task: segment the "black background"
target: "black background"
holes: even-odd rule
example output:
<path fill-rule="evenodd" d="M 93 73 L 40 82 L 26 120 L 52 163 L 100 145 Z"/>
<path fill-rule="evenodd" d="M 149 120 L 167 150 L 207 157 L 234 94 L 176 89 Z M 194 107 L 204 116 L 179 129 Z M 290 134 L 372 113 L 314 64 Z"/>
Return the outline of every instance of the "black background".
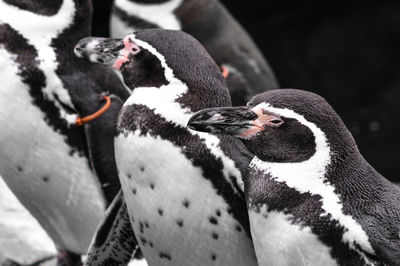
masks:
<path fill-rule="evenodd" d="M 266 1 L 233 1 L 223 0 L 225 5 L 251 35 L 265 55 L 273 69 L 282 88 L 297 88 L 313 91 L 325 97 L 340 115 L 354 136 L 362 153 L 373 166 L 387 178 L 400 182 L 399 158 L 398 151 L 400 147 L 400 18 L 400 2 L 392 1 L 290 1 L 286 0 Z M 107 36 L 108 16 L 111 0 L 96 0 L 94 6 L 93 36 Z"/>

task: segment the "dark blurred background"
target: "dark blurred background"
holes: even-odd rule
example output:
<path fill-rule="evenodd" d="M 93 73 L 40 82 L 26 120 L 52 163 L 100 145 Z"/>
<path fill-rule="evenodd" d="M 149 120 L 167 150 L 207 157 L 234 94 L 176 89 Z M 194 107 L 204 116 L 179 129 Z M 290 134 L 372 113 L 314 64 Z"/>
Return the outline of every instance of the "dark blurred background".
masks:
<path fill-rule="evenodd" d="M 400 171 L 396 164 L 400 163 L 398 152 L 400 148 L 400 70 L 400 2 L 396 1 L 290 1 L 286 0 L 242 1 L 222 0 L 225 5 L 255 40 L 272 67 L 282 88 L 296 88 L 309 90 L 317 93 L 326 98 L 340 115 L 355 138 L 363 155 L 378 171 L 391 180 L 400 182 Z M 95 4 L 93 36 L 104 36 L 108 34 L 108 16 L 112 0 L 96 0 Z"/>

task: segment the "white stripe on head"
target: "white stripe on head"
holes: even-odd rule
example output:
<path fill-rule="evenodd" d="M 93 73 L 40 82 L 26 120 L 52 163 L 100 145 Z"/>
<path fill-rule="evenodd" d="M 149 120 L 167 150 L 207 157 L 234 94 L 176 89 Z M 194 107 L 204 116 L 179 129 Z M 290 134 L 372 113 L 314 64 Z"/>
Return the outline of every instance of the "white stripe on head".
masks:
<path fill-rule="evenodd" d="M 152 24 L 154 24 L 163 29 L 181 30 L 181 24 L 180 22 L 174 13 L 174 10 L 178 8 L 181 4 L 183 0 L 171 0 L 167 2 L 162 3 L 150 4 L 145 4 L 137 3 L 127 0 L 115 0 L 114 5 L 127 13 L 128 15 L 137 17 Z"/>
<path fill-rule="evenodd" d="M 3 1 L 0 1 L 0 19 L 5 23 L 9 24 L 12 28 L 18 32 L 37 50 L 38 54 L 37 58 L 38 68 L 44 72 L 46 76 L 46 86 L 43 91 L 47 98 L 52 101 L 59 109 L 62 117 L 66 116 L 66 112 L 54 97 L 55 94 L 59 100 L 70 107 L 74 109 L 69 93 L 63 86 L 63 84 L 56 72 L 58 66 L 56 54 L 53 47 L 51 47 L 52 40 L 54 39 L 72 24 L 76 10 L 75 3 L 71 0 L 64 0 L 56 15 L 50 16 L 39 15 L 29 11 L 23 10 L 15 6 L 7 4 Z"/>
<path fill-rule="evenodd" d="M 221 160 L 223 164 L 223 172 L 227 181 L 232 184 L 230 177 L 232 176 L 236 178 L 237 182 L 243 190 L 243 183 L 241 173 L 236 167 L 234 161 L 225 154 L 219 145 L 220 141 L 219 138 L 208 133 L 194 131 L 187 128 L 187 123 L 194 113 L 190 108 L 182 106 L 177 100 L 185 94 L 188 93 L 188 88 L 186 84 L 177 78 L 175 76 L 172 69 L 168 65 L 164 56 L 148 43 L 144 41 L 137 39 L 134 34 L 129 35 L 130 39 L 142 48 L 147 50 L 157 57 L 163 67 L 165 77 L 169 84 L 158 87 L 142 87 L 134 88 L 133 92 L 124 105 L 125 106 L 136 104 L 137 105 L 145 105 L 155 113 L 166 119 L 167 121 L 179 126 L 185 128 L 193 135 L 202 138 L 207 147 L 216 158 Z M 235 186 L 231 187 L 236 191 Z"/>
<path fill-rule="evenodd" d="M 367 235 L 358 222 L 351 216 L 343 213 L 343 207 L 340 198 L 340 194 L 335 192 L 335 188 L 326 178 L 326 171 L 331 162 L 330 147 L 324 132 L 313 123 L 309 122 L 301 115 L 289 109 L 274 108 L 269 103 L 262 103 L 253 108 L 259 108 L 282 116 L 288 118 L 296 119 L 297 121 L 311 130 L 314 136 L 316 145 L 316 151 L 314 155 L 306 161 L 293 163 L 281 163 L 261 161 L 257 156 L 251 162 L 250 167 L 255 167 L 271 175 L 276 181 L 284 183 L 290 187 L 302 193 L 309 193 L 313 195 L 319 195 L 322 199 L 322 208 L 325 212 L 324 215 L 330 214 L 332 219 L 337 220 L 341 226 L 343 226 L 345 231 L 342 240 L 350 245 L 350 247 L 356 250 L 355 243 L 359 244 L 363 250 L 371 254 L 375 254 L 369 242 Z"/>
<path fill-rule="evenodd" d="M 133 25 L 128 25 L 125 21 L 121 20 L 115 13 L 112 13 L 110 19 L 110 37 L 113 38 L 122 38 L 126 36 L 128 34 L 132 32 L 136 32 L 138 30 L 137 28 L 132 26 Z"/>
<path fill-rule="evenodd" d="M 181 4 L 183 0 L 172 0 L 164 3 L 150 4 L 141 4 L 137 3 L 127 0 L 116 0 L 114 3 L 115 6 L 125 11 L 128 15 L 137 17 L 157 26 L 162 29 L 175 30 L 181 30 L 182 28 L 181 24 L 174 12 Z M 135 25 L 130 24 L 122 20 L 113 12 L 111 15 L 110 27 L 111 37 L 116 38 L 121 38 L 130 33 L 136 31 Z"/>

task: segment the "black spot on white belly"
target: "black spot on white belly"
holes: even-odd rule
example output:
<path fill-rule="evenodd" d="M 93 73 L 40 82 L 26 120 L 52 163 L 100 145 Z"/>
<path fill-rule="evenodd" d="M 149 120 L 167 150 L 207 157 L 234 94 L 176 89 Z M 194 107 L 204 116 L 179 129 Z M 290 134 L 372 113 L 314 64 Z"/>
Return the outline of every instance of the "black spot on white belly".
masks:
<path fill-rule="evenodd" d="M 142 233 L 143 235 L 144 231 L 144 225 L 142 221 L 139 221 L 139 229 L 140 233 Z"/>
<path fill-rule="evenodd" d="M 161 252 L 160 251 L 159 256 L 162 260 L 163 259 L 171 260 L 171 255 L 167 253 Z"/>
<path fill-rule="evenodd" d="M 147 245 L 147 240 L 142 236 L 141 235 L 140 240 L 143 245 L 143 246 Z"/>
<path fill-rule="evenodd" d="M 216 217 L 212 216 L 209 217 L 209 222 L 214 225 L 217 225 L 218 223 L 218 219 L 217 221 Z"/>
<path fill-rule="evenodd" d="M 183 202 L 183 206 L 186 208 L 189 208 L 190 203 L 188 199 L 187 201 L 186 198 Z"/>
<path fill-rule="evenodd" d="M 183 220 L 182 219 L 178 219 L 180 220 L 176 220 L 178 221 L 176 222 L 179 227 L 183 227 Z"/>

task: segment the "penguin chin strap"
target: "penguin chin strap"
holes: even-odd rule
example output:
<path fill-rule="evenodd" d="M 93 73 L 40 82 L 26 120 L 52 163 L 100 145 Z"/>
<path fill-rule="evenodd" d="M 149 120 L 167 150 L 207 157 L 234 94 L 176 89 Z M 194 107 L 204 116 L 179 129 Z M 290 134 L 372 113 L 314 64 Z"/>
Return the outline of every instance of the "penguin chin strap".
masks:
<path fill-rule="evenodd" d="M 111 105 L 111 101 L 109 97 L 104 95 L 103 97 L 106 102 L 104 106 L 103 106 L 98 110 L 92 114 L 89 115 L 82 118 L 77 114 L 69 114 L 64 117 L 64 118 L 68 123 L 70 125 L 83 126 L 83 124 L 87 123 L 99 117 L 107 111 Z"/>

